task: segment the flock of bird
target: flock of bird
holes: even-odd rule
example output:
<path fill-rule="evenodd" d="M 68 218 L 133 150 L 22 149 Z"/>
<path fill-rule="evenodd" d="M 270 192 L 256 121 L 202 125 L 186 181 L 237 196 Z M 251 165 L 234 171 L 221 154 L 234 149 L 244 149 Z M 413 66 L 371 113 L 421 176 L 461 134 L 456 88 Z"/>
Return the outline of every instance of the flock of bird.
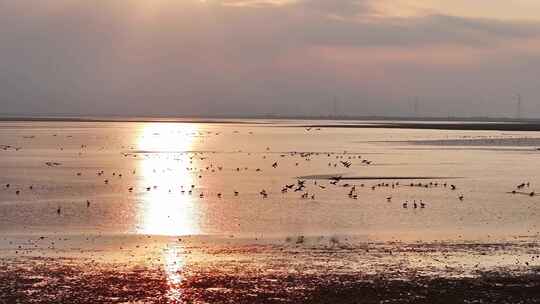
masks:
<path fill-rule="evenodd" d="M 444 188 L 448 187 L 447 183 L 430 182 L 425 184 L 421 183 L 400 184 L 400 182 L 374 184 L 368 187 L 363 183 L 356 185 L 344 182 L 342 176 L 337 176 L 330 177 L 327 185 L 323 185 L 322 182 L 315 179 L 313 182 L 313 186 L 321 190 L 325 190 L 331 185 L 337 187 L 348 188 L 347 197 L 351 199 L 359 199 L 358 188 L 371 188 L 371 190 L 388 187 L 394 189 L 401 186 L 428 188 L 443 186 Z M 301 193 L 299 198 L 315 200 L 316 194 L 308 191 L 307 179 L 299 179 L 294 183 L 286 184 L 282 187 L 280 192 L 283 194 L 290 192 L 295 193 Z M 334 153 L 324 153 L 328 157 L 336 156 L 337 162 L 329 162 L 327 165 L 335 167 L 340 165 L 344 168 L 350 168 L 354 159 L 361 159 L 361 164 L 368 165 L 372 164 L 372 160 L 362 159 L 360 155 L 349 155 L 345 152 L 341 155 Z M 186 167 L 186 171 L 194 171 L 198 178 L 202 178 L 202 174 L 204 171 L 213 173 L 223 170 L 223 166 L 219 166 L 210 164 L 204 168 Z M 292 152 L 279 155 L 282 157 L 289 156 L 299 156 L 306 161 L 310 161 L 314 155 L 320 155 L 320 153 L 304 152 Z M 181 194 L 192 195 L 196 189 L 196 185 L 192 184 L 188 186 L 179 185 L 179 190 Z M 208 159 L 204 152 L 197 152 L 188 156 L 190 164 L 195 160 L 203 161 Z M 122 178 L 125 174 L 118 172 L 111 172 L 109 178 L 103 179 L 103 183 L 107 185 L 111 183 L 111 178 Z M 420 200 L 418 204 L 415 199 L 412 203 L 413 208 L 425 208 L 427 204 Z M 271 192 L 263 189 L 258 194 L 264 199 L 268 198 Z M 58 162 L 46 162 L 45 164 L 50 167 L 61 166 L 62 164 Z M 157 189 L 158 185 L 144 187 L 144 191 L 148 192 Z M 104 170 L 100 170 L 95 174 L 101 178 L 107 175 Z M 233 171 L 242 171 L 249 170 L 249 167 L 235 167 Z M 269 167 L 276 169 L 279 165 L 279 161 L 273 161 Z M 237 190 L 232 190 L 233 197 L 238 197 L 241 193 Z M 131 193 L 136 190 L 134 186 L 128 186 L 127 191 Z M 214 194 L 220 199 L 224 196 L 222 192 L 218 192 Z M 22 191 L 20 188 L 14 191 L 16 195 L 22 195 Z M 124 153 L 125 158 L 130 155 L 135 157 L 139 154 Z M 74 176 L 83 177 L 83 172 L 76 172 Z M 201 199 L 205 197 L 204 191 L 197 194 Z M 407 201 L 402 204 L 403 208 L 408 208 L 409 202 Z M 6 183 L 5 189 L 13 188 L 11 184 Z M 86 200 L 86 205 L 88 209 L 91 204 L 90 200 Z M 456 185 L 449 185 L 451 190 L 456 190 Z M 254 172 L 262 172 L 262 168 L 256 168 Z M 392 196 L 386 198 L 387 202 L 392 202 Z M 57 213 L 61 214 L 61 207 L 57 207 Z M 133 169 L 130 174 L 136 175 L 137 171 Z M 28 189 L 33 190 L 35 185 L 29 185 Z M 458 195 L 459 200 L 464 200 L 463 195 Z M 295 162 L 295 166 L 299 166 L 299 162 Z M 339 160 L 347 157 L 348 160 Z M 169 188 L 168 193 L 174 190 Z M 266 159 L 266 154 L 262 159 Z M 158 173 L 155 169 L 153 173 Z"/>
<path fill-rule="evenodd" d="M 367 193 L 379 190 L 384 193 L 378 199 L 389 204 L 397 200 L 397 189 L 403 190 L 412 189 L 416 190 L 411 198 L 391 205 L 398 209 L 408 209 L 407 213 L 413 210 L 430 208 L 434 203 L 421 196 L 423 190 L 438 189 L 452 193 L 451 197 L 459 201 L 465 201 L 465 195 L 460 192 L 461 186 L 443 181 L 398 181 L 386 182 L 381 180 L 357 182 L 348 179 L 347 175 L 337 174 L 332 176 L 312 177 L 292 177 L 276 186 L 273 182 L 271 186 L 262 189 L 256 188 L 245 189 L 223 188 L 211 191 L 205 187 L 204 177 L 224 171 L 250 176 L 263 176 L 268 171 L 290 170 L 313 160 L 318 161 L 319 168 L 325 167 L 343 170 L 357 171 L 363 167 L 375 164 L 373 160 L 367 159 L 355 153 L 341 152 L 271 152 L 268 146 L 263 153 L 237 151 L 245 157 L 259 158 L 255 163 L 257 167 L 236 164 L 227 166 L 214 160 L 212 152 L 187 152 L 171 156 L 133 151 L 125 151 L 120 154 L 121 158 L 129 158 L 148 159 L 168 157 L 175 159 L 181 158 L 183 162 L 165 162 L 169 164 L 177 164 L 178 168 L 156 168 L 151 172 L 157 175 L 168 170 L 183 170 L 194 176 L 191 183 L 171 187 L 169 182 L 165 187 L 161 184 L 148 184 L 152 179 L 140 172 L 140 168 L 116 169 L 105 170 L 100 168 L 95 171 L 74 169 L 68 173 L 74 178 L 105 187 L 110 191 L 125 189 L 120 193 L 140 195 L 150 192 L 161 191 L 196 197 L 200 200 L 211 198 L 219 200 L 234 199 L 245 194 L 261 202 L 273 197 L 311 201 L 315 201 L 318 197 L 323 196 L 322 200 L 332 197 L 342 199 L 366 201 Z M 3 184 L 3 190 L 14 193 L 17 197 L 24 196 L 26 191 L 37 194 L 39 189 L 48 188 L 44 185 L 33 184 L 22 186 L 13 181 Z M 528 190 L 532 187 L 530 182 L 522 182 L 513 187 L 509 194 L 518 195 L 538 196 L 536 192 Z M 61 161 L 48 161 L 43 164 L 54 174 L 55 170 L 63 171 L 70 170 Z M 51 210 L 52 216 L 66 214 L 62 206 L 58 205 Z M 84 198 L 80 207 L 93 208 L 94 198 L 88 199 Z M 0 150 L 19 151 L 23 148 L 11 146 L 0 146 Z M 81 145 L 77 155 L 82 156 L 88 145 Z M 301 235 L 295 243 L 301 243 L 305 239 Z M 292 162 L 283 159 L 292 158 Z M 322 196 L 323 191 L 328 195 Z M 418 211 L 419 215 L 425 211 Z M 394 198 L 391 194 L 396 194 Z"/>
<path fill-rule="evenodd" d="M 313 184 L 307 182 L 307 179 L 298 179 L 293 183 L 286 183 L 281 187 L 280 194 L 293 193 L 299 193 L 297 198 L 315 200 L 318 191 L 324 191 L 330 187 L 347 188 L 346 197 L 356 200 L 361 197 L 360 188 L 367 188 L 373 190 L 380 188 L 414 187 L 421 188 L 435 188 L 439 187 L 453 191 L 457 190 L 457 185 L 432 181 L 423 183 L 419 182 L 402 183 L 398 182 L 386 183 L 379 183 L 370 185 L 349 183 L 342 175 L 336 175 L 313 180 Z M 327 163 L 328 167 L 348 169 L 372 165 L 374 161 L 363 158 L 359 155 L 345 151 L 341 153 L 331 152 L 288 152 L 276 153 L 270 152 L 270 147 L 266 147 L 266 153 L 261 153 L 264 161 L 268 158 L 274 158 L 264 167 L 251 168 L 256 172 L 262 172 L 267 169 L 277 169 L 281 163 L 275 158 L 297 157 L 308 162 L 318 156 L 325 156 L 329 159 L 334 159 Z M 204 165 L 202 162 L 211 160 L 213 152 L 185 152 L 183 153 L 190 165 L 184 169 L 193 174 L 200 180 L 204 173 L 213 173 L 224 170 L 224 166 L 211 163 Z M 197 192 L 198 197 L 202 199 L 209 196 L 192 184 L 187 186 L 179 185 L 177 190 L 182 194 L 192 195 Z M 412 199 L 401 202 L 401 208 L 425 209 L 428 205 L 423 199 Z M 127 173 L 117 172 L 106 173 L 103 169 L 96 172 L 97 177 L 108 177 L 102 180 L 105 185 L 111 184 L 113 178 L 122 178 Z M 530 196 L 538 195 L 533 191 L 524 193 L 523 189 L 531 187 L 529 182 L 525 182 L 518 185 L 509 193 L 516 194 L 526 194 Z M 122 156 L 136 158 L 140 156 L 147 157 L 153 156 L 139 151 L 122 152 Z M 262 188 L 257 194 L 264 200 L 275 193 Z M 49 167 L 61 167 L 63 163 L 56 161 L 48 161 L 44 164 Z M 23 148 L 4 144 L 0 149 L 18 151 Z M 242 167 L 234 166 L 228 169 L 238 172 L 251 170 L 246 166 Z M 143 187 L 142 193 L 157 190 L 158 185 Z M 135 186 L 129 184 L 126 188 L 129 193 L 138 191 Z M 231 193 L 234 198 L 240 196 L 240 191 L 232 188 Z M 89 147 L 85 143 L 80 146 L 79 156 Z M 222 192 L 215 192 L 214 196 L 220 199 L 227 195 Z M 15 191 L 16 196 L 22 195 L 22 188 L 18 187 Z M 457 199 L 462 202 L 465 198 L 464 194 L 458 194 Z M 12 184 L 6 183 L 4 189 L 13 189 Z M 74 174 L 78 177 L 83 177 L 86 173 L 80 172 Z M 91 201 L 86 199 L 86 207 L 91 208 Z M 392 196 L 386 196 L 386 202 L 392 202 Z M 62 212 L 60 205 L 56 210 L 59 216 Z M 294 166 L 299 167 L 301 162 L 295 161 Z M 135 176 L 138 170 L 132 170 L 131 175 Z M 255 152 L 245 152 L 247 156 L 251 156 Z M 28 189 L 32 191 L 35 185 L 29 185 Z M 169 194 L 176 189 L 168 189 Z M 313 191 L 313 186 L 317 191 Z"/>
<path fill-rule="evenodd" d="M 399 181 L 390 183 L 379 183 L 371 185 L 362 184 L 353 184 L 349 183 L 341 176 L 336 175 L 325 180 L 313 180 L 312 184 L 308 183 L 306 179 L 298 179 L 293 183 L 287 183 L 282 186 L 280 190 L 281 194 L 292 193 L 299 193 L 298 198 L 316 200 L 316 193 L 309 187 L 314 187 L 319 190 L 326 190 L 331 186 L 338 188 L 347 188 L 346 196 L 350 199 L 358 200 L 360 196 L 359 189 L 364 188 L 375 190 L 379 188 L 389 188 L 394 189 L 398 187 L 435 188 L 439 187 L 453 191 L 457 190 L 456 184 L 449 184 L 445 182 L 436 182 L 432 181 L 424 183 L 420 182 L 400 183 Z M 348 155 L 345 153 L 341 155 L 333 153 L 325 153 L 329 157 L 333 156 L 339 161 L 332 163 L 331 161 L 328 166 L 335 166 L 340 165 L 344 168 L 350 168 L 353 164 L 353 160 L 357 159 L 361 159 L 360 155 Z M 210 164 L 204 168 L 186 167 L 186 171 L 193 171 L 200 179 L 205 171 L 213 173 L 218 171 L 222 171 L 224 167 L 221 165 Z M 421 199 L 406 200 L 401 203 L 402 208 L 424 209 L 429 205 Z M 102 180 L 105 185 L 111 184 L 111 178 L 116 178 L 121 179 L 125 174 L 118 172 L 111 172 L 107 174 L 104 170 L 100 170 L 95 174 L 100 177 L 110 176 Z M 512 194 L 526 194 L 530 196 L 536 196 L 535 192 L 527 192 L 519 191 L 530 187 L 530 182 L 525 182 L 516 186 L 516 189 L 511 191 Z M 314 155 L 319 155 L 319 153 L 303 153 L 291 152 L 287 154 L 281 154 L 281 157 L 290 156 L 299 156 L 309 162 Z M 195 184 L 186 186 L 180 185 L 178 191 L 182 194 L 192 195 L 198 190 Z M 188 155 L 190 164 L 195 160 L 208 160 L 209 156 L 204 156 L 205 152 L 198 152 Z M 268 198 L 272 192 L 262 188 L 258 193 L 262 199 Z M 149 192 L 157 189 L 158 185 L 144 187 L 143 192 Z M 279 167 L 279 161 L 272 161 L 268 168 L 275 169 Z M 243 171 L 250 169 L 247 167 L 237 167 L 232 169 L 234 171 Z M 231 191 L 232 196 L 236 197 L 240 196 L 240 192 L 236 189 Z M 61 164 L 57 162 L 47 162 L 46 166 L 60 166 Z M 223 192 L 217 192 L 213 194 L 219 199 L 225 196 Z M 136 191 L 135 186 L 128 186 L 126 190 L 130 193 Z M 201 200 L 206 197 L 205 192 L 198 192 L 198 196 Z M 22 190 L 19 188 L 14 191 L 17 196 L 22 195 Z M 371 164 L 372 161 L 362 159 L 361 164 Z M 59 206 L 56 210 L 57 214 L 61 215 L 63 209 Z M 456 199 L 463 201 L 465 195 L 459 194 Z M 86 200 L 86 207 L 91 208 L 91 200 Z M 83 172 L 76 172 L 74 176 L 83 177 Z M 392 202 L 392 195 L 386 197 L 386 202 Z M 11 189 L 12 185 L 8 183 L 3 187 L 6 189 Z M 34 188 L 34 184 L 27 187 L 31 192 Z M 256 168 L 254 172 L 261 172 L 262 168 Z M 138 170 L 132 170 L 131 174 L 136 175 Z M 175 189 L 169 189 L 170 194 Z M 343 158 L 348 158 L 348 160 L 339 160 Z M 296 161 L 295 166 L 300 165 Z M 158 173 L 155 169 L 153 173 Z M 124 156 L 131 155 L 126 153 Z M 266 155 L 262 157 L 266 159 Z"/>

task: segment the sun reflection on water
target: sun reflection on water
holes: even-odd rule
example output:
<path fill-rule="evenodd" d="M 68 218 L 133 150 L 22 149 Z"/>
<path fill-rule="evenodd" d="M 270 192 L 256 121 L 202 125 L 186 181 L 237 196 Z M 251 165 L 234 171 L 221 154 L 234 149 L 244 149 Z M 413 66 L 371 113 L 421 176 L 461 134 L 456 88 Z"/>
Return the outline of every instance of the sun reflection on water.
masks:
<path fill-rule="evenodd" d="M 200 234 L 198 222 L 199 211 L 193 199 L 188 193 L 194 182 L 193 174 L 186 169 L 189 165 L 189 158 L 199 126 L 192 124 L 153 123 L 143 125 L 140 130 L 140 134 L 137 144 L 138 149 L 143 154 L 137 171 L 142 175 L 139 181 L 139 188 L 143 190 L 141 206 L 141 213 L 137 233 L 142 234 L 171 236 Z"/>
<path fill-rule="evenodd" d="M 184 279 L 183 271 L 185 266 L 185 262 L 184 260 L 183 253 L 178 246 L 173 246 L 168 248 L 164 254 L 165 266 L 164 265 L 165 272 L 167 276 L 167 281 L 169 288 L 167 294 L 167 298 L 172 301 L 177 302 L 181 302 L 182 298 L 182 290 L 181 285 Z"/>
<path fill-rule="evenodd" d="M 199 225 L 200 215 L 197 204 L 189 193 L 194 182 L 193 172 L 188 170 L 196 139 L 200 133 L 198 125 L 192 124 L 154 123 L 142 125 L 139 132 L 137 148 L 140 155 L 140 159 L 137 172 L 141 175 L 138 181 L 138 187 L 142 192 L 139 204 L 139 222 L 137 228 L 137 234 L 169 236 L 197 235 L 201 233 Z M 171 302 L 182 303 L 182 284 L 184 279 L 185 263 L 185 255 L 182 246 L 175 241 L 163 248 L 163 268 L 167 277 L 168 290 L 167 297 Z"/>

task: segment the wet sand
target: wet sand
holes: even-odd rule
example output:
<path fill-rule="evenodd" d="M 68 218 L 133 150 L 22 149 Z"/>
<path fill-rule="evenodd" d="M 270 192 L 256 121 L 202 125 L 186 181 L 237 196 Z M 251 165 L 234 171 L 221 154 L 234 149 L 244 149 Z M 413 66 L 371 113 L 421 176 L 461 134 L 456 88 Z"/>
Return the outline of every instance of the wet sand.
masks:
<path fill-rule="evenodd" d="M 55 266 L 44 260 L 37 260 L 35 265 L 25 265 L 31 269 L 12 267 L 7 271 L 0 272 L 0 302 L 5 303 L 379 303 L 383 302 L 402 303 L 540 303 L 540 276 L 539 272 L 523 275 L 517 275 L 500 272 L 479 273 L 476 278 L 444 278 L 411 276 L 400 279 L 389 278 L 384 275 L 320 275 L 254 276 L 240 276 L 227 273 L 204 273 L 191 277 L 181 284 L 182 294 L 171 300 L 167 299 L 168 286 L 166 276 L 159 269 L 139 268 L 112 271 L 111 268 L 119 269 L 119 265 L 88 265 L 84 267 L 70 266 L 69 261 L 54 260 Z M 51 282 L 43 285 L 43 278 L 48 278 Z"/>
<path fill-rule="evenodd" d="M 22 238 L 17 239 L 27 245 L 2 252 L 3 259 L 0 263 L 0 303 L 6 303 L 382 303 L 538 303 L 540 299 L 540 267 L 527 265 L 540 259 L 537 243 L 528 241 L 485 244 L 463 243 L 352 243 L 343 239 L 323 240 L 319 238 L 294 238 L 280 241 L 226 240 L 186 238 L 178 239 L 145 236 L 113 241 L 103 237 L 93 237 L 94 246 L 83 245 L 77 252 L 72 248 L 79 241 L 68 238 L 38 238 L 31 242 Z M 45 249 L 43 245 L 58 242 L 56 249 Z M 122 244 L 121 249 L 107 246 Z"/>

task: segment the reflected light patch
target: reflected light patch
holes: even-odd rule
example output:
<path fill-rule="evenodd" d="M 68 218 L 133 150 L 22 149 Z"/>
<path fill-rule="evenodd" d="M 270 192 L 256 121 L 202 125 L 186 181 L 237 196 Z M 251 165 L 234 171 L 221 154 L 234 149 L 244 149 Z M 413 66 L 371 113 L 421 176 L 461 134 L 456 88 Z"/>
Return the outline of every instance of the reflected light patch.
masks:
<path fill-rule="evenodd" d="M 172 124 L 157 123 L 144 125 L 140 131 L 138 149 L 143 152 L 140 159 L 138 171 L 143 176 L 138 180 L 139 187 L 143 193 L 139 208 L 140 212 L 137 233 L 141 234 L 175 236 L 199 234 L 198 215 L 198 207 L 188 192 L 194 182 L 194 178 L 191 172 L 186 169 L 189 165 L 189 158 L 190 154 L 185 152 L 192 149 L 197 129 L 197 125 L 187 124 Z"/>
<path fill-rule="evenodd" d="M 183 271 L 185 264 L 184 258 L 183 254 L 182 249 L 177 246 L 173 246 L 168 248 L 164 255 L 164 259 L 165 263 L 164 267 L 167 278 L 167 281 L 169 289 L 167 293 L 167 298 L 172 301 L 178 302 L 180 303 L 182 299 L 182 292 L 181 285 L 184 279 Z"/>

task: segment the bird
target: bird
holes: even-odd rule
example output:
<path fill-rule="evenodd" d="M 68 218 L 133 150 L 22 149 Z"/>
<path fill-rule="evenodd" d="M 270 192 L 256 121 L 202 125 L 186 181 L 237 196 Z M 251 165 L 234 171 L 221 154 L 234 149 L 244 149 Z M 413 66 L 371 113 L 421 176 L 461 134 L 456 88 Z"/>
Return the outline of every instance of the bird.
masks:
<path fill-rule="evenodd" d="M 347 161 L 340 161 L 340 162 L 344 167 L 348 168 L 350 167 L 352 163 Z"/>

